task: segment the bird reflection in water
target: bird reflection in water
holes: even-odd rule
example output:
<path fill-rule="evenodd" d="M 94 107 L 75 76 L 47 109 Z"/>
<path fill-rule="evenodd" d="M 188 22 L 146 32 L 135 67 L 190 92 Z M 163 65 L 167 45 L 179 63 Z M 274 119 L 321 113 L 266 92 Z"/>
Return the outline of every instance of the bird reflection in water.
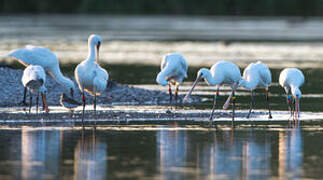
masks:
<path fill-rule="evenodd" d="M 279 179 L 290 179 L 301 178 L 302 173 L 303 155 L 303 146 L 301 133 L 301 129 L 299 126 L 295 126 L 295 127 L 290 130 L 292 131 L 285 131 L 279 132 L 279 136 L 278 159 L 278 173 Z"/>
<path fill-rule="evenodd" d="M 80 180 L 85 179 L 106 179 L 107 173 L 107 165 L 106 161 L 107 153 L 107 145 L 103 143 L 100 143 L 99 139 L 96 138 L 96 130 L 94 127 L 89 134 L 84 128 L 81 133 L 81 137 L 76 146 L 74 152 L 74 179 Z"/>
<path fill-rule="evenodd" d="M 60 145 L 61 147 L 60 138 L 61 135 L 59 131 L 34 130 L 33 128 L 23 127 L 21 137 L 22 135 L 21 142 L 21 154 L 22 168 L 21 173 L 22 179 L 44 179 L 45 177 L 55 179 L 59 178 L 59 165 Z"/>

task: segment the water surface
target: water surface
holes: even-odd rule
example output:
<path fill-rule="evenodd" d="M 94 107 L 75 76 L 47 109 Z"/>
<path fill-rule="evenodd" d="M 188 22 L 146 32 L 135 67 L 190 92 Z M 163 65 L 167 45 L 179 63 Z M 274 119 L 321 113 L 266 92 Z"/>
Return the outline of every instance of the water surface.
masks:
<path fill-rule="evenodd" d="M 173 123 L 165 126 L 103 126 L 95 128 L 89 127 L 85 129 L 69 127 L 1 127 L 0 139 L 1 145 L 0 168 L 1 179 L 105 179 L 109 178 L 128 179 L 255 179 L 279 178 L 284 179 L 307 178 L 323 178 L 322 170 L 323 154 L 320 141 L 323 136 L 322 125 L 297 127 L 289 127 L 276 125 L 268 128 L 257 127 L 249 128 L 237 127 L 233 129 L 229 126 L 219 126 L 214 129 L 205 128 L 198 126 L 181 126 Z"/>

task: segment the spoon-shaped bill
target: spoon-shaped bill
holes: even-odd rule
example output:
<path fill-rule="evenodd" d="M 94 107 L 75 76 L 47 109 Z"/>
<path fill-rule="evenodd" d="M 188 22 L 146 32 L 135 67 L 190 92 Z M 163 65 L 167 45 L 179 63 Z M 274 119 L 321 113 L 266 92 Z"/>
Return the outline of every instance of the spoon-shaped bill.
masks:
<path fill-rule="evenodd" d="M 184 102 L 187 102 L 189 98 L 195 87 L 202 78 L 200 74 L 196 79 L 191 88 L 184 98 L 184 100 L 183 98 Z"/>
<path fill-rule="evenodd" d="M 232 92 L 227 99 L 224 105 L 223 106 L 224 111 L 225 110 L 229 107 L 231 98 L 232 98 Z"/>

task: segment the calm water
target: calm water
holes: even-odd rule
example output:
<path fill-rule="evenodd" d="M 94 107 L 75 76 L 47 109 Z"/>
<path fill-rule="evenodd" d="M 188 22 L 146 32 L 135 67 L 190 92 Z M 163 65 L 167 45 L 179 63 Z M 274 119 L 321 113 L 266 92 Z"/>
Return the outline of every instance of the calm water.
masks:
<path fill-rule="evenodd" d="M 275 178 L 284 179 L 307 178 L 322 178 L 323 154 L 321 143 L 323 137 L 322 126 L 306 126 L 302 128 L 297 127 L 291 128 L 276 126 L 265 128 L 238 128 L 234 130 L 229 127 L 219 127 L 215 129 L 205 129 L 198 126 L 185 127 L 174 124 L 170 124 L 166 126 L 103 126 L 96 129 L 88 127 L 84 130 L 76 128 L 41 128 L 21 127 L 13 129 L 2 127 L 0 131 L 1 153 L 0 169 L 1 179 L 112 179 L 236 179 L 264 179 Z"/>
<path fill-rule="evenodd" d="M 261 125 L 232 128 L 223 125 L 210 129 L 196 125 L 186 126 L 172 124 L 160 126 L 99 126 L 95 129 L 90 126 L 85 129 L 63 125 L 56 127 L 44 127 L 22 126 L 14 127 L 0 126 L 0 179 L 166 179 L 280 179 L 313 178 L 322 179 L 323 155 L 321 141 L 323 137 L 323 123 L 302 124 L 298 127 L 289 127 L 285 125 Z M 323 79 L 323 55 L 322 30 L 323 24 L 321 19 L 306 19 L 280 18 L 276 19 L 207 17 L 171 17 L 163 16 L 153 17 L 131 16 L 0 16 L 0 62 L 8 60 L 4 57 L 11 50 L 29 44 L 45 46 L 54 51 L 62 62 L 61 68 L 65 74 L 72 76 L 76 64 L 85 59 L 87 52 L 86 39 L 90 33 L 99 33 L 104 39 L 100 55 L 102 64 L 109 72 L 111 78 L 125 84 L 133 84 L 143 87 L 154 84 L 161 58 L 164 54 L 175 51 L 184 54 L 190 65 L 196 65 L 189 68 L 189 77 L 180 93 L 184 93 L 193 81 L 200 66 L 209 66 L 219 60 L 228 60 L 244 66 L 251 61 L 261 60 L 270 65 L 274 82 L 271 88 L 271 99 L 273 110 L 287 110 L 283 89 L 277 85 L 279 73 L 283 67 L 292 66 L 301 67 L 306 77 L 307 82 L 302 88 L 301 110 L 318 112 L 323 110 Z M 209 99 L 206 102 L 184 108 L 211 109 L 214 88 L 200 85 L 195 93 Z M 237 109 L 247 109 L 250 100 L 249 93 L 245 91 L 238 91 Z M 265 105 L 262 91 L 256 91 L 256 109 L 264 109 Z M 223 104 L 229 91 L 225 87 L 218 104 Z M 242 40 L 248 42 L 236 42 Z"/>

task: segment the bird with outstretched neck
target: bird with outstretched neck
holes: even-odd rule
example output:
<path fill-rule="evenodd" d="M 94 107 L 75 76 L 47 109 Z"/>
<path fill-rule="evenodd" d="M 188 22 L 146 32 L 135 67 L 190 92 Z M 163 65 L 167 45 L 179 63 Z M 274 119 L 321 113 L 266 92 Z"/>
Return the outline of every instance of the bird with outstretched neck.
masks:
<path fill-rule="evenodd" d="M 8 56 L 12 58 L 17 60 L 22 64 L 26 66 L 31 65 L 39 65 L 60 84 L 64 87 L 65 87 L 72 98 L 75 91 L 75 86 L 73 81 L 66 77 L 61 73 L 59 65 L 59 61 L 56 55 L 52 52 L 46 48 L 29 45 L 28 44 L 25 48 L 17 49 L 10 52 Z M 22 102 L 24 105 L 25 103 L 25 92 L 27 91 L 24 91 L 24 98 Z"/>
<path fill-rule="evenodd" d="M 230 62 L 223 61 L 219 61 L 210 68 L 212 69 L 203 68 L 198 71 L 197 76 L 197 77 L 191 88 L 187 94 L 184 98 L 184 101 L 188 101 L 189 98 L 195 87 L 198 83 L 200 80 L 204 79 L 207 84 L 212 86 L 216 86 L 216 93 L 214 99 L 214 101 L 212 111 L 209 119 L 211 124 L 212 124 L 213 120 L 213 116 L 216 105 L 216 100 L 218 99 L 219 95 L 219 89 L 220 85 L 225 84 L 227 84 L 231 86 L 232 91 L 228 98 L 223 106 L 223 109 L 227 109 L 229 106 L 230 102 L 232 102 L 232 122 L 234 121 L 235 115 L 235 105 L 236 99 L 235 92 L 238 87 L 238 84 L 241 79 L 241 75 L 240 70 L 238 66 Z"/>

